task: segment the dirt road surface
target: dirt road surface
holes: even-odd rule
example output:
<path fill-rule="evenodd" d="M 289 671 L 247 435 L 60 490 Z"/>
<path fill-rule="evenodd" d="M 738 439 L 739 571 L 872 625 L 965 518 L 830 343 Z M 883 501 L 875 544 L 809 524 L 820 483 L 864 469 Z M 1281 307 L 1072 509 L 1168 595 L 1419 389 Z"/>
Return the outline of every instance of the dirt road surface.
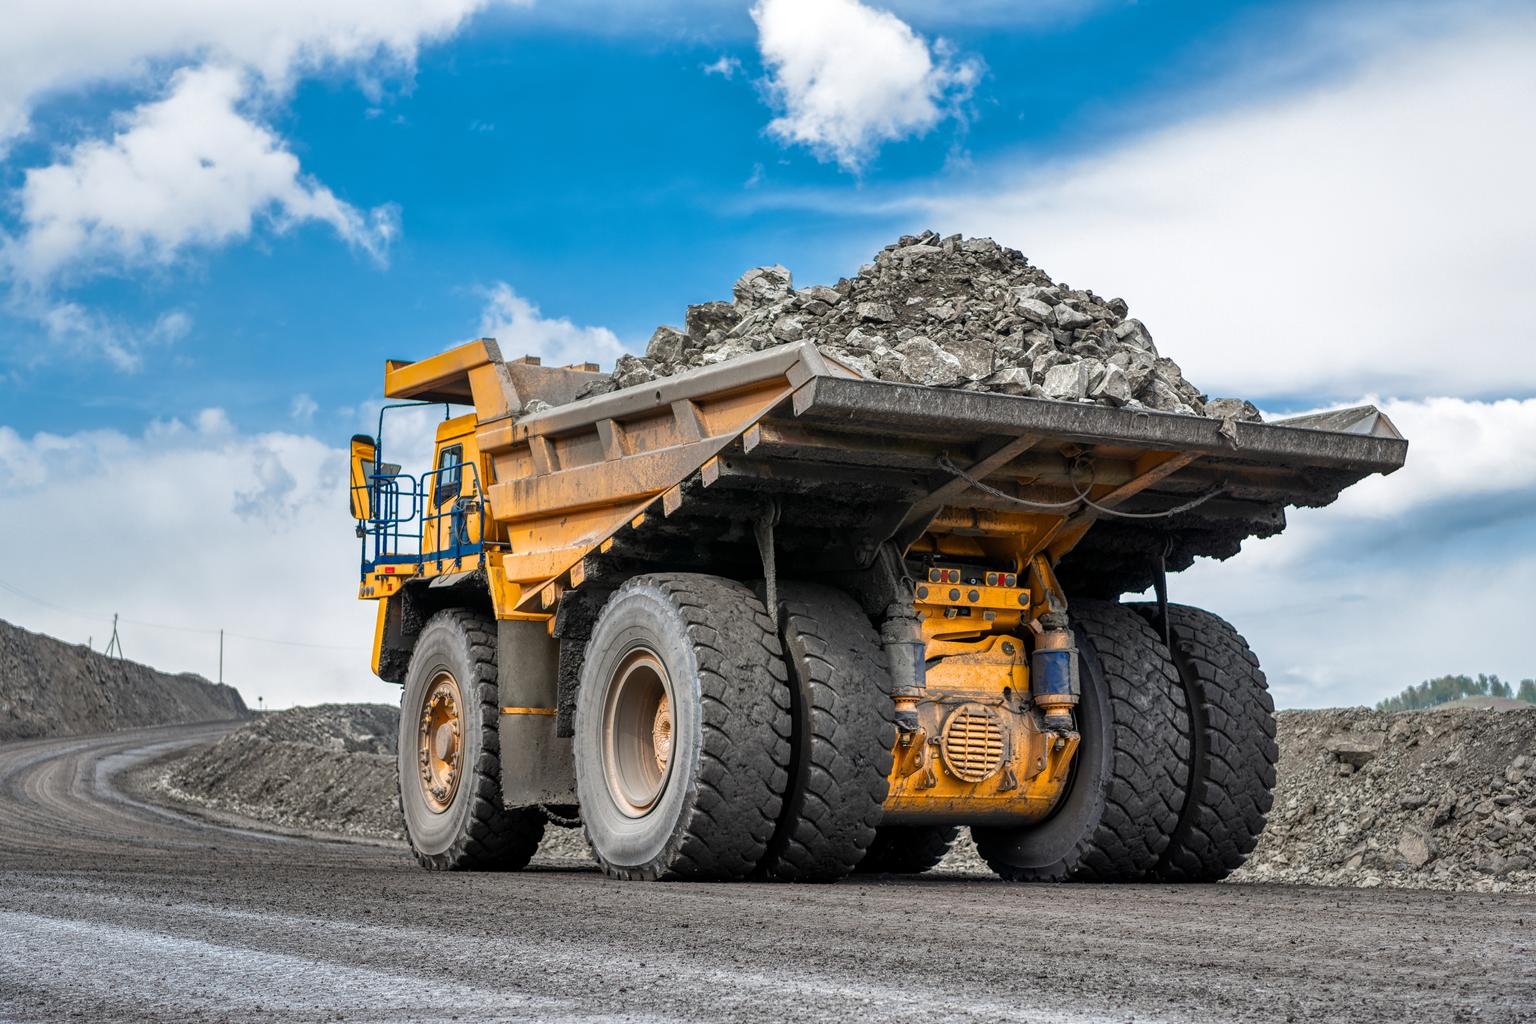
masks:
<path fill-rule="evenodd" d="M 828 887 L 618 884 L 591 872 L 534 871 L 508 875 L 443 875 L 421 871 L 396 847 L 278 837 L 193 819 L 126 794 L 121 773 L 180 747 L 212 741 L 230 726 L 182 727 L 0 746 L 0 1021 L 319 1021 L 925 1021 L 1536 1021 L 1536 897 L 1240 886 L 1020 887 L 982 879 L 850 882 Z"/>

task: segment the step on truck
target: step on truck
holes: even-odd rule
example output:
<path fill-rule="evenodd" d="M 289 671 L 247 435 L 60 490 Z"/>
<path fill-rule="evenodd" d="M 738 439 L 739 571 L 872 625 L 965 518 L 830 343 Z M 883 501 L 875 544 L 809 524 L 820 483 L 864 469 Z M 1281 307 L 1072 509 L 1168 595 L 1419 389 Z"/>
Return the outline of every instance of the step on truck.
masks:
<path fill-rule="evenodd" d="M 1277 753 L 1273 707 L 1258 661 L 1241 636 L 1213 612 L 1168 603 L 1165 575 L 1283 529 L 1286 506 L 1323 506 L 1360 478 L 1401 467 L 1408 443 L 1370 406 L 1259 424 L 865 380 L 805 343 L 784 345 L 633 387 L 593 394 L 598 368 L 505 360 L 489 338 L 416 362 L 386 362 L 385 394 L 393 404 L 445 406 L 431 467 L 414 475 L 384 461 L 383 435 L 351 441 L 351 508 L 361 545 L 360 599 L 377 602 L 373 671 L 403 688 L 399 743 L 400 802 L 412 851 L 430 869 L 516 870 L 527 864 L 548 827 L 581 827 L 601 870 L 619 879 L 832 881 L 851 872 L 918 873 L 935 866 L 967 826 L 984 860 L 1005 880 L 1213 881 L 1236 869 L 1255 845 L 1271 803 Z"/>

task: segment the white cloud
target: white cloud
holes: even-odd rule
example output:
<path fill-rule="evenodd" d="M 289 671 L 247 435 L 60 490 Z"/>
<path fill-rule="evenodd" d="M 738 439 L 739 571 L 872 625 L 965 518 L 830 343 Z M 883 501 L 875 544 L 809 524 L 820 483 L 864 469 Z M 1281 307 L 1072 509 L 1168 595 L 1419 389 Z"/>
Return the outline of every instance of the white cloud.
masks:
<path fill-rule="evenodd" d="M 4 304 L 8 312 L 38 322 L 52 347 L 47 351 L 15 352 L 16 362 L 23 364 L 40 362 L 52 350 L 62 350 L 89 359 L 103 359 L 114 369 L 127 372 L 139 370 L 145 350 L 172 345 L 184 338 L 192 329 L 192 318 L 182 310 L 169 310 L 147 325 L 131 325 L 71 301 L 58 301 L 46 296 L 15 293 Z"/>
<path fill-rule="evenodd" d="M 1421 400 L 1392 400 L 1375 402 L 1410 440 L 1409 463 L 1398 472 L 1346 491 L 1334 508 L 1344 515 L 1375 519 L 1395 518 L 1445 500 L 1478 504 L 1493 495 L 1536 490 L 1536 399 L 1483 402 L 1444 397 Z"/>
<path fill-rule="evenodd" d="M 262 79 L 267 89 L 280 92 L 290 87 L 295 76 L 333 63 L 364 65 L 382 59 L 408 69 L 423 41 L 448 35 L 491 0 L 221 0 L 137 0 L 133 3 L 98 3 L 91 0 L 58 0 L 11 6 L 0 34 L 0 144 L 25 130 L 32 107 L 44 96 L 98 83 L 141 79 L 165 64 L 214 62 L 246 68 Z"/>
<path fill-rule="evenodd" d="M 845 170 L 858 171 L 884 143 L 926 134 L 968 98 L 982 71 L 977 61 L 955 59 L 942 43 L 932 46 L 895 15 L 852 0 L 757 0 L 752 9 L 773 101 L 783 112 L 767 128 L 783 142 L 808 146 L 819 158 L 835 160 Z"/>
<path fill-rule="evenodd" d="M 1345 492 L 1331 507 L 1290 511 L 1286 531 L 1275 538 L 1248 542 L 1240 554 L 1223 563 L 1204 561 L 1170 580 L 1171 599 L 1206 607 L 1231 619 L 1253 644 L 1283 705 L 1302 706 L 1372 703 L 1409 685 L 1439 674 L 1489 672 L 1516 679 L 1536 675 L 1536 656 L 1529 640 L 1531 595 L 1536 593 L 1536 450 L 1536 400 L 1485 402 L 1441 398 L 1380 404 L 1411 443 L 1406 466 L 1390 476 L 1368 478 Z"/>
<path fill-rule="evenodd" d="M 727 55 L 722 55 L 717 60 L 702 67 L 703 72 L 707 75 L 718 75 L 728 80 L 733 78 L 736 73 L 741 67 L 741 61 L 735 57 Z"/>
<path fill-rule="evenodd" d="M 991 164 L 977 178 L 1007 184 L 913 200 L 944 229 L 992 235 L 1023 250 L 1059 279 L 1125 298 L 1194 382 L 1212 392 L 1266 398 L 1341 399 L 1371 391 L 1417 396 L 1448 394 L 1487 396 L 1536 393 L 1536 328 L 1530 314 L 1530 267 L 1536 266 L 1536 195 L 1529 183 L 1536 143 L 1536 21 L 1521 17 L 1426 43 L 1386 37 L 1393 48 L 1368 57 L 1355 73 L 1304 92 L 1168 128 L 1068 164 L 1039 166 L 1031 157 Z"/>
<path fill-rule="evenodd" d="M 207 630 L 227 629 L 225 673 L 252 705 L 258 693 L 275 705 L 333 700 L 394 701 L 397 691 L 376 681 L 368 667 L 374 608 L 356 600 L 358 545 L 345 512 L 346 452 L 308 437 L 287 433 L 250 434 L 238 430 L 220 409 L 200 411 L 190 425 L 179 420 L 157 421 L 141 435 L 104 431 L 25 437 L 0 426 L 0 530 L 28 542 L 10 545 L 0 580 L 47 603 L 36 605 L 0 588 L 0 618 L 79 643 L 94 634 L 98 650 L 113 613 L 121 614 L 123 641 L 129 657 L 169 670 L 217 673 L 217 635 Z M 55 539 L 108 536 L 114 549 L 133 552 L 134 564 L 156 570 L 93 573 L 89 588 L 57 572 Z"/>
<path fill-rule="evenodd" d="M 199 411 L 194 418 L 195 427 L 200 434 L 210 437 L 215 437 L 227 435 L 233 432 L 233 426 L 226 413 L 223 409 L 216 407 L 210 407 Z"/>
<path fill-rule="evenodd" d="M 544 318 L 539 307 L 520 295 L 509 285 L 502 281 L 490 289 L 480 325 L 480 336 L 496 338 L 504 358 L 513 359 L 525 355 L 539 356 L 546 365 L 565 365 L 590 361 L 609 364 L 625 350 L 616 335 L 606 327 L 579 326 L 564 318 Z"/>
<path fill-rule="evenodd" d="M 280 230 L 309 220 L 327 224 L 344 239 L 380 260 L 396 229 L 396 214 L 386 206 L 364 214 L 300 172 L 299 161 L 270 129 L 253 120 L 239 109 L 248 84 L 241 72 L 230 68 L 205 67 L 176 73 L 165 98 L 145 104 L 122 119 L 122 128 L 108 141 L 93 140 L 76 145 L 60 163 L 27 172 L 19 197 L 22 231 L 9 247 L 9 260 L 18 275 L 39 287 L 65 270 L 170 262 L 187 249 L 216 246 L 249 237 L 258 218 Z"/>
<path fill-rule="evenodd" d="M 307 393 L 298 393 L 292 400 L 290 407 L 290 417 L 301 424 L 308 425 L 312 422 L 315 415 L 319 408 L 318 403 Z"/>

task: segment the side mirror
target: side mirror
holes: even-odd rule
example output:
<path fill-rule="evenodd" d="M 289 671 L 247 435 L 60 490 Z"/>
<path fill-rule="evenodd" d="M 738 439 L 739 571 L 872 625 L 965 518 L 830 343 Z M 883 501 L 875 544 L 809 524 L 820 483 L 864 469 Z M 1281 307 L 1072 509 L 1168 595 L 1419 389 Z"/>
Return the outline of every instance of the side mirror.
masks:
<path fill-rule="evenodd" d="M 364 435 L 353 435 L 350 445 L 350 511 L 354 519 L 366 521 L 373 518 L 371 482 L 369 478 L 375 471 L 377 455 L 377 446 L 374 438 Z"/>

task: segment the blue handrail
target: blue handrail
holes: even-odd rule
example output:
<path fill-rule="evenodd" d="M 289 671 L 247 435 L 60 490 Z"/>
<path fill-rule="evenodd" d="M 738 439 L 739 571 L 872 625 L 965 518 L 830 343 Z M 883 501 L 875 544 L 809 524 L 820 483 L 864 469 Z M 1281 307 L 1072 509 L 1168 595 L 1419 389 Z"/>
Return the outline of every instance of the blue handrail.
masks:
<path fill-rule="evenodd" d="M 362 545 L 360 575 L 365 577 L 381 565 L 413 565 L 419 573 L 431 561 L 439 571 L 443 564 L 474 556 L 477 567 L 483 566 L 486 511 L 477 465 L 471 461 L 427 471 L 419 475 L 370 472 L 365 483 L 354 489 L 368 489 L 371 518 L 359 522 Z M 467 468 L 472 486 L 466 494 L 461 484 L 451 499 L 429 513 L 438 482 L 451 473 L 463 473 Z M 438 526 L 447 519 L 449 543 L 428 550 L 427 540 L 442 533 Z M 476 531 L 469 530 L 471 513 L 475 516 Z"/>

